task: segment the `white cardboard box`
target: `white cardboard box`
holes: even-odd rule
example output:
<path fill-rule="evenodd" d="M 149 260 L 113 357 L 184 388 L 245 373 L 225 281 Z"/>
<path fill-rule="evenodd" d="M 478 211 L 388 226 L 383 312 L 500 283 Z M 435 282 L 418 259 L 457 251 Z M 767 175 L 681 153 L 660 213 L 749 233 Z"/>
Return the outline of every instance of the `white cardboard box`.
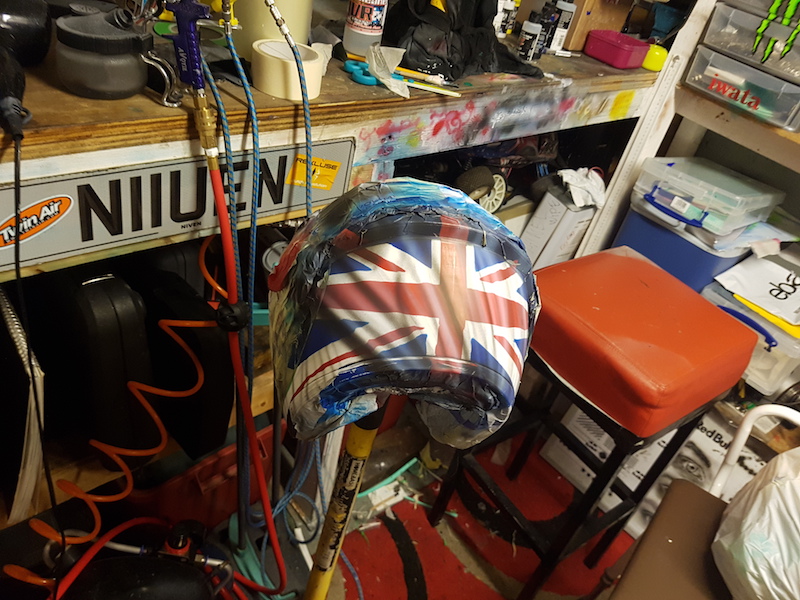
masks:
<path fill-rule="evenodd" d="M 535 209 L 533 201 L 526 197 L 521 195 L 516 195 L 505 203 L 494 215 L 499 219 L 517 236 L 520 237 L 531 219 Z"/>
<path fill-rule="evenodd" d="M 589 226 L 594 215 L 595 207 L 578 208 L 574 205 L 565 191 L 558 188 L 551 188 L 545 194 L 522 234 L 521 238 L 532 261 L 534 270 L 572 258 Z"/>
<path fill-rule="evenodd" d="M 643 532 L 671 481 L 677 478 L 690 480 L 703 489 L 709 489 L 713 478 L 720 466 L 735 431 L 723 416 L 712 408 L 704 417 L 646 495 L 627 523 L 624 531 L 636 538 Z M 595 476 L 580 459 L 552 435 L 545 443 L 540 452 L 540 456 L 553 466 L 577 489 L 585 491 Z M 599 458 L 607 456 L 613 447 L 613 441 L 584 413 L 575 407 L 570 407 L 561 422 L 571 431 Z M 630 457 L 619 478 L 631 489 L 635 487 L 655 460 L 658 453 L 666 445 L 671 433 Z M 763 467 L 765 461 L 745 446 L 721 496 L 723 500 L 729 501 L 733 495 Z M 609 491 L 600 503 L 600 509 L 606 511 L 616 505 L 620 499 Z"/>

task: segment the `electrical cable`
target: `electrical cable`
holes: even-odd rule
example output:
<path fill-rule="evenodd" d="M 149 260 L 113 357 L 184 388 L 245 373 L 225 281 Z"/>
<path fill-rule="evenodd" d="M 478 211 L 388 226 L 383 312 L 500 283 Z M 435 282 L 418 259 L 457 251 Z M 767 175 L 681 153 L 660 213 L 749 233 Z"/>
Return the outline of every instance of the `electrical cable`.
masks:
<path fill-rule="evenodd" d="M 298 48 L 274 0 L 263 0 L 269 10 L 279 30 L 286 40 L 294 56 L 300 84 L 304 119 L 306 158 L 306 217 L 310 217 L 312 213 L 312 148 L 311 122 L 310 105 L 308 97 L 306 80 L 301 56 Z"/>
<path fill-rule="evenodd" d="M 4 115 L 9 124 L 14 144 L 14 225 L 15 229 L 14 244 L 14 268 L 20 321 L 26 340 L 26 359 L 29 375 L 32 379 L 35 373 L 32 349 L 29 336 L 29 321 L 26 302 L 22 283 L 21 266 L 21 164 L 23 132 L 21 127 L 23 122 L 18 123 L 5 114 Z M 55 494 L 55 487 L 49 460 L 45 447 L 44 436 L 44 420 L 37 386 L 33 385 L 34 404 L 42 456 L 42 462 L 52 517 L 56 527 L 60 532 L 58 538 L 64 548 L 66 544 L 65 537 L 57 513 L 57 502 Z M 59 585 L 58 569 L 53 584 L 53 590 L 57 592 Z M 15 113 L 20 114 L 15 108 Z M 25 111 L 28 116 L 31 114 Z"/>
<path fill-rule="evenodd" d="M 218 118 L 221 125 L 225 150 L 229 217 L 233 232 L 234 254 L 236 258 L 236 270 L 237 291 L 241 297 L 242 291 L 241 270 L 237 228 L 238 223 L 236 193 L 234 179 L 233 156 L 230 129 L 227 116 L 227 112 L 218 87 L 205 57 L 201 54 L 200 56 L 205 77 L 210 87 L 216 103 Z M 240 450 L 246 447 L 246 433 L 243 423 L 244 417 L 238 402 L 235 409 L 236 418 L 235 430 L 237 471 L 240 475 L 237 479 L 237 512 L 240 522 L 245 522 L 249 506 L 250 488 L 249 475 L 250 471 L 249 452 Z M 208 273 L 205 266 L 205 251 L 213 236 L 209 236 L 203 242 L 199 259 L 201 270 L 211 286 L 227 299 L 227 293 Z M 237 548 L 242 551 L 246 545 L 246 531 L 240 527 L 237 538 Z M 240 337 L 240 351 L 244 352 L 244 341 Z M 252 380 L 249 380 L 249 389 L 252 389 Z"/>
<path fill-rule="evenodd" d="M 101 527 L 101 518 L 96 504 L 113 502 L 121 500 L 128 496 L 133 488 L 133 473 L 122 457 L 150 457 L 159 454 L 166 446 L 168 439 L 165 427 L 150 403 L 145 398 L 144 393 L 170 398 L 184 398 L 194 395 L 203 385 L 205 375 L 198 358 L 189 346 L 172 328 L 176 327 L 197 328 L 218 327 L 216 321 L 189 321 L 164 319 L 158 322 L 159 327 L 182 348 L 190 358 L 196 370 L 197 380 L 194 386 L 186 390 L 177 391 L 165 390 L 137 382 L 128 382 L 127 386 L 129 390 L 151 418 L 158 429 L 160 441 L 155 447 L 146 449 L 132 449 L 115 446 L 92 439 L 89 444 L 109 457 L 122 471 L 125 482 L 123 490 L 116 494 L 100 495 L 85 492 L 73 482 L 61 479 L 56 483 L 61 490 L 72 496 L 83 500 L 94 516 L 94 526 L 92 531 L 82 536 L 66 536 L 64 540 L 66 544 L 80 544 L 92 541 L 99 534 Z M 37 533 L 49 539 L 58 541 L 62 537 L 50 525 L 38 519 L 31 519 L 30 525 Z"/>
<path fill-rule="evenodd" d="M 225 299 L 229 298 L 228 297 L 227 291 L 217 282 L 208 270 L 205 258 L 208 248 L 213 240 L 216 238 L 216 235 L 210 235 L 205 238 L 201 244 L 199 251 L 199 257 L 198 262 L 201 273 L 206 281 L 211 287 Z"/>
<path fill-rule="evenodd" d="M 255 425 L 250 404 L 250 396 L 245 375 L 243 362 L 239 344 L 239 335 L 235 332 L 228 332 L 229 347 L 233 364 L 239 401 L 243 413 L 251 459 L 255 465 L 259 465 L 261 460 Z M 265 510 L 267 530 L 273 546 L 273 552 L 279 574 L 279 582 L 277 588 L 273 589 L 257 586 L 256 591 L 267 594 L 279 593 L 284 589 L 287 581 L 286 568 L 279 544 L 274 522 L 272 518 L 270 501 L 263 469 L 255 468 L 256 484 Z M 231 290 L 236 290 L 231 225 L 226 219 L 219 219 L 220 230 L 228 289 L 228 300 L 231 305 L 236 305 L 239 299 Z M 224 214 L 226 206 L 221 174 L 218 168 L 209 170 L 211 177 L 215 203 L 219 215 Z"/>
<path fill-rule="evenodd" d="M 160 519 L 149 517 L 138 517 L 125 522 L 113 528 L 95 541 L 92 545 L 80 558 L 69 572 L 63 579 L 58 592 L 53 594 L 54 600 L 59 600 L 81 573 L 107 542 L 112 541 L 117 535 L 134 527 L 142 525 L 152 525 L 167 526 L 166 522 Z"/>

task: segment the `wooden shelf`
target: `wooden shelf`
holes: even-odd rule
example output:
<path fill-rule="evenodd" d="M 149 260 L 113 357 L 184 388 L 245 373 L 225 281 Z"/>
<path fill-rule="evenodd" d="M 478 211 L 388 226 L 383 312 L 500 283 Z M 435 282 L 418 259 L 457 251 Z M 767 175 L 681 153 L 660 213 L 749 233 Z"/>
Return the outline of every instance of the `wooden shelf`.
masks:
<path fill-rule="evenodd" d="M 800 173 L 800 132 L 792 132 L 772 126 L 766 122 L 758 120 L 746 114 L 731 110 L 727 106 L 680 85 L 675 91 L 675 109 L 676 113 L 710 130 L 779 164 Z"/>
<path fill-rule="evenodd" d="M 540 79 L 504 74 L 488 74 L 469 77 L 458 82 L 461 99 L 411 89 L 411 98 L 403 99 L 381 86 L 357 85 L 341 67 L 341 62 L 332 59 L 324 76 L 320 96 L 310 102 L 315 139 L 329 139 L 328 130 L 356 135 L 365 126 L 390 120 L 400 121 L 434 111 L 445 116 L 449 110 L 463 110 L 488 97 L 495 101 L 480 115 L 480 105 L 475 105 L 476 118 L 486 117 L 486 126 L 492 126 L 491 113 L 501 116 L 515 103 L 520 110 L 535 100 L 556 93 L 565 101 L 547 123 L 551 131 L 565 126 L 576 126 L 597 118 L 608 120 L 636 116 L 637 103 L 616 106 L 586 105 L 575 101 L 592 95 L 629 90 L 645 90 L 654 84 L 656 74 L 642 69 L 622 71 L 587 57 L 565 58 L 544 56 L 538 65 L 553 76 Z M 74 96 L 58 86 L 54 65 L 50 61 L 30 71 L 24 105 L 34 114 L 26 129 L 25 158 L 32 159 L 118 148 L 181 141 L 196 137 L 189 107 L 167 108 L 156 103 L 156 95 L 149 92 L 122 100 L 91 100 Z M 302 106 L 255 91 L 254 96 L 263 135 L 302 127 Z M 247 117 L 245 95 L 240 87 L 223 81 L 220 86 L 232 133 L 242 135 Z M 448 136 L 440 129 L 436 135 L 417 137 L 418 154 L 436 149 Z M 515 133 L 498 127 L 494 137 L 507 137 Z M 0 156 L 2 162 L 10 162 L 12 153 L 7 151 Z M 470 145 L 471 139 L 461 139 L 464 145 Z"/>

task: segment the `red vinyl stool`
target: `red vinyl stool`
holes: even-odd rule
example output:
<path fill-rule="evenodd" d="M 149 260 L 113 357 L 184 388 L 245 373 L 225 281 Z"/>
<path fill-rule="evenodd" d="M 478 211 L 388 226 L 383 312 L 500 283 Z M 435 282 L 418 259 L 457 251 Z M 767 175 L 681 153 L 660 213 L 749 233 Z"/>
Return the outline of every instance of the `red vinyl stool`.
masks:
<path fill-rule="evenodd" d="M 434 525 L 440 520 L 464 470 L 526 537 L 541 561 L 517 599 L 531 600 L 561 560 L 601 531 L 606 531 L 585 561 L 593 567 L 623 527 L 636 506 L 694 428 L 711 403 L 737 383 L 747 365 L 757 341 L 756 334 L 671 275 L 629 248 L 621 247 L 550 266 L 536 273 L 543 308 L 535 326 L 529 362 L 552 382 L 549 392 L 535 402 L 535 411 L 520 416 L 476 448 L 456 454 L 428 519 Z M 476 461 L 473 452 L 524 431 L 528 432 L 507 473 L 512 479 L 520 472 L 536 441 L 546 430 L 554 434 L 596 474 L 592 484 L 561 516 L 557 533 L 546 535 L 540 526 L 524 517 Z M 550 412 L 552 403 L 560 393 L 584 412 L 616 442 L 605 462 L 598 459 Z M 629 456 L 671 431 L 676 432 L 635 490 L 630 490 L 617 477 Z M 600 500 L 610 488 L 623 501 L 604 514 L 597 510 Z"/>

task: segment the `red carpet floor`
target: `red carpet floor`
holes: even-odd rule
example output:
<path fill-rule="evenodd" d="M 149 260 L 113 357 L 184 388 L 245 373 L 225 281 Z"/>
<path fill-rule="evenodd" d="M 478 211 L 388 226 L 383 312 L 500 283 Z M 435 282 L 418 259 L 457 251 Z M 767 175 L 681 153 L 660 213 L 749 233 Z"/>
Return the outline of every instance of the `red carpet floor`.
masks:
<path fill-rule="evenodd" d="M 425 511 L 405 502 L 393 507 L 398 520 L 383 519 L 380 527 L 348 535 L 344 545 L 345 552 L 358 571 L 367 599 L 396 600 L 448 599 L 471 600 L 494 600 L 503 597 L 466 570 L 456 555 L 445 545 L 437 531 L 428 524 Z M 491 451 L 478 456 L 481 463 L 528 518 L 535 520 L 549 519 L 559 514 L 572 498 L 572 487 L 560 474 L 537 456 L 531 458 L 519 478 L 513 482 L 506 480 L 504 473 L 505 467 L 491 464 Z M 469 544 L 483 559 L 513 579 L 524 582 L 538 564 L 538 558 L 533 551 L 507 540 L 483 526 L 470 512 L 456 494 L 449 508 L 459 513 L 457 518 L 445 517 L 465 544 Z M 546 591 L 562 595 L 580 595 L 589 593 L 599 580 L 605 568 L 616 561 L 633 541 L 623 532 L 595 569 L 588 570 L 582 562 L 592 542 L 563 561 L 544 587 Z M 347 600 L 357 599 L 356 588 L 349 573 L 345 568 Z"/>

